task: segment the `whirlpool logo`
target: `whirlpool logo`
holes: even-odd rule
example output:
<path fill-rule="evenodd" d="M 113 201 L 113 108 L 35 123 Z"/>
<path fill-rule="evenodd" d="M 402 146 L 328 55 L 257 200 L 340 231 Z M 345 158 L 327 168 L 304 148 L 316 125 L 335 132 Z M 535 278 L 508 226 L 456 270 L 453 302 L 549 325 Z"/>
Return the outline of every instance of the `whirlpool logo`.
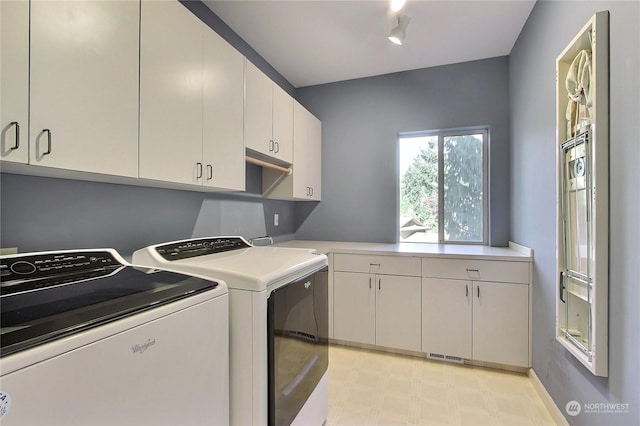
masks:
<path fill-rule="evenodd" d="M 132 352 L 135 354 L 143 354 L 147 349 L 156 344 L 156 339 L 154 338 L 152 339 L 147 339 L 147 341 L 143 343 L 139 343 L 132 346 L 131 347 Z"/>

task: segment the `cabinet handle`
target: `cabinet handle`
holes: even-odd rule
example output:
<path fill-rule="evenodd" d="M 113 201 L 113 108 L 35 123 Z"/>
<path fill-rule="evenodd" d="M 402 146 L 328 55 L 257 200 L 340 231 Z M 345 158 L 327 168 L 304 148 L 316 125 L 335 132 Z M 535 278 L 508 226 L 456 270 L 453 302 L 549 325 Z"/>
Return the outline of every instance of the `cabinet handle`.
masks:
<path fill-rule="evenodd" d="M 566 302 L 563 297 L 565 287 L 564 286 L 564 275 L 561 271 L 560 273 L 559 282 L 559 296 L 560 300 L 564 303 L 566 303 Z"/>
<path fill-rule="evenodd" d="M 313 191 L 314 193 L 313 188 L 314 187 L 309 187 L 310 189 L 310 196 L 313 196 Z"/>
<path fill-rule="evenodd" d="M 199 162 L 197 162 L 198 173 L 196 177 L 196 179 L 201 179 L 203 176 L 203 164 Z"/>
<path fill-rule="evenodd" d="M 373 278 L 369 277 L 369 287 L 371 290 L 372 286 L 372 279 Z"/>
<path fill-rule="evenodd" d="M 477 289 L 477 297 L 480 298 L 480 288 L 478 284 Z"/>
<path fill-rule="evenodd" d="M 479 269 L 475 268 L 466 268 L 466 271 L 469 272 L 474 272 L 479 273 Z"/>
<path fill-rule="evenodd" d="M 466 297 L 470 296 L 469 295 L 469 288 L 468 284 L 465 285 L 466 289 Z"/>
<path fill-rule="evenodd" d="M 378 287 L 380 291 L 381 289 L 381 279 L 379 279 L 378 282 Z"/>
<path fill-rule="evenodd" d="M 52 138 L 50 129 L 43 129 L 43 133 L 46 133 L 47 135 L 47 151 L 42 153 L 42 157 L 43 156 L 51 154 L 52 150 Z"/>
<path fill-rule="evenodd" d="M 278 153 L 279 151 L 279 143 L 277 142 L 274 143 L 275 148 L 274 153 Z"/>
<path fill-rule="evenodd" d="M 20 144 L 20 127 L 18 122 L 16 121 L 12 122 L 9 124 L 15 126 L 16 130 L 15 140 L 15 144 L 14 146 L 10 148 L 10 150 L 14 150 L 19 148 Z"/>
<path fill-rule="evenodd" d="M 269 143 L 269 152 L 273 152 L 274 151 L 275 143 L 273 140 L 270 140 Z"/>
<path fill-rule="evenodd" d="M 211 164 L 207 164 L 207 171 L 208 173 L 207 178 L 208 182 L 210 180 L 212 180 L 213 174 L 213 169 Z"/>

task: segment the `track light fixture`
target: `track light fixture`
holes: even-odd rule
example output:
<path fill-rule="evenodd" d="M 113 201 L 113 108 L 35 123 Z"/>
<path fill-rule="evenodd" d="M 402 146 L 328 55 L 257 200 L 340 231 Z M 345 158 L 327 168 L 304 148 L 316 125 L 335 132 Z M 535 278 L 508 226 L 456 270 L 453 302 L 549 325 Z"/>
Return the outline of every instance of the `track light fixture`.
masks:
<path fill-rule="evenodd" d="M 408 15 L 402 14 L 397 15 L 398 24 L 391 32 L 388 37 L 389 40 L 395 44 L 402 45 L 405 39 L 406 35 L 406 30 L 409 23 L 411 19 Z"/>

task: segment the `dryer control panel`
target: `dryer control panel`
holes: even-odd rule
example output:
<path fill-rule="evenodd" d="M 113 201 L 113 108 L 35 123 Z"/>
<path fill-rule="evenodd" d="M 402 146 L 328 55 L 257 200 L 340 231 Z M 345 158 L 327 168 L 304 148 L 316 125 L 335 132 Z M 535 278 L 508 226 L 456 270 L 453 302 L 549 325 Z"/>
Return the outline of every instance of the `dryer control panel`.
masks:
<path fill-rule="evenodd" d="M 219 253 L 246 248 L 252 247 L 243 237 L 215 237 L 213 238 L 204 238 L 187 240 L 156 246 L 156 250 L 166 261 L 172 261 Z"/>

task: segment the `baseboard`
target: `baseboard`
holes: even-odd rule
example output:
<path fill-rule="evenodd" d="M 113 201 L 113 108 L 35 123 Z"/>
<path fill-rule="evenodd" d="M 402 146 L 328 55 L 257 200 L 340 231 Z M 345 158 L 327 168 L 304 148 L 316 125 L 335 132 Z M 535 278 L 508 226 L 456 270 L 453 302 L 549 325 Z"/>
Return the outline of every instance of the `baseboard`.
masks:
<path fill-rule="evenodd" d="M 569 426 L 569 424 L 564 416 L 561 411 L 555 403 L 538 377 L 532 367 L 529 371 L 528 375 L 531 380 L 534 387 L 554 421 L 558 425 L 565 426 Z"/>

